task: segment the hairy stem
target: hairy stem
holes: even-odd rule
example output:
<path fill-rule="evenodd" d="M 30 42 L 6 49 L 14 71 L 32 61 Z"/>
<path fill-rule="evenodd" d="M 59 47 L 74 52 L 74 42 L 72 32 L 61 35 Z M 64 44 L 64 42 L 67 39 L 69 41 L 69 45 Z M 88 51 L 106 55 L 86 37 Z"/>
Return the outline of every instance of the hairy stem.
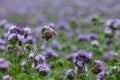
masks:
<path fill-rule="evenodd" d="M 24 48 L 24 47 L 23 43 L 21 47 L 25 57 L 28 65 L 27 66 L 28 70 L 29 80 L 31 80 L 31 64 L 29 62 L 28 57 Z"/>

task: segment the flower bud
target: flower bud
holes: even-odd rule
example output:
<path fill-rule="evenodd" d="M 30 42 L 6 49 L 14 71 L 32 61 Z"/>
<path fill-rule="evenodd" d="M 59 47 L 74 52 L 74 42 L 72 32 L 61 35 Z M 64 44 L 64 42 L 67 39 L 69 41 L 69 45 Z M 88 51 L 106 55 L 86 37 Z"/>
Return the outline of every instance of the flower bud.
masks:
<path fill-rule="evenodd" d="M 54 29 L 49 26 L 44 26 L 44 27 L 41 32 L 42 32 L 42 38 L 46 38 L 44 39 L 48 41 L 50 38 L 51 38 L 56 35 L 56 33 Z"/>

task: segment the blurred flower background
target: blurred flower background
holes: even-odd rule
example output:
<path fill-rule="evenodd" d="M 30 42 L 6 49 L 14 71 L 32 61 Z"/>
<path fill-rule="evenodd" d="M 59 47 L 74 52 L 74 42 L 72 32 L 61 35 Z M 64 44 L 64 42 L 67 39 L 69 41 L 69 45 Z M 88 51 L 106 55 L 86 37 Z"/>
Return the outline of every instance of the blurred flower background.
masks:
<path fill-rule="evenodd" d="M 18 23 L 22 22 L 24 20 L 29 23 L 31 24 L 37 22 L 35 23 L 39 23 L 48 22 L 52 20 L 52 22 L 57 22 L 62 19 L 68 20 L 70 19 L 74 19 L 78 21 L 78 22 L 82 21 L 81 22 L 88 20 L 93 16 L 95 15 L 100 16 L 100 17 L 105 19 L 109 17 L 119 17 L 120 11 L 119 9 L 120 5 L 119 6 L 120 2 L 119 0 L 86 0 L 58 0 L 25 0 L 0 0 L 0 19 L 7 19 L 11 22 L 14 22 L 14 20 Z M 11 21 L 11 17 L 13 18 Z"/>

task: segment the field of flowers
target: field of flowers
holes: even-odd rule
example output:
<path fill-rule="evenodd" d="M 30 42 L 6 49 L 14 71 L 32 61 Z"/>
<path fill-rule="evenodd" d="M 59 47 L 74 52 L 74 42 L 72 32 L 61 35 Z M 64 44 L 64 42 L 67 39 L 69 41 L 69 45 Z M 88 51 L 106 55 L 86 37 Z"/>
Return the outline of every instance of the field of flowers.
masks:
<path fill-rule="evenodd" d="M 66 0 L 57 1 L 53 0 L 49 1 L 50 0 L 36 0 L 36 3 L 32 0 L 28 1 L 26 0 L 22 5 L 22 0 L 20 1 L 14 0 L 10 2 L 6 0 L 2 1 L 0 0 L 0 40 L 0 80 L 120 80 L 120 32 L 119 5 L 120 1 L 116 0 L 97 1 L 93 0 L 89 1 L 82 0 L 78 1 Z"/>

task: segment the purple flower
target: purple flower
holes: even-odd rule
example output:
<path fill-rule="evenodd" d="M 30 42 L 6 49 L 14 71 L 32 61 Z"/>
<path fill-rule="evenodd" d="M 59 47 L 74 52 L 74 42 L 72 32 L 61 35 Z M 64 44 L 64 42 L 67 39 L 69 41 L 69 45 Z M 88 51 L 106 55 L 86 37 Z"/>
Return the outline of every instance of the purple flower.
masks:
<path fill-rule="evenodd" d="M 58 26 L 58 30 L 59 29 L 67 31 L 70 31 L 70 27 L 65 21 L 61 20 L 61 22 L 60 20 L 57 26 Z"/>
<path fill-rule="evenodd" d="M 42 54 L 47 58 L 49 59 L 52 58 L 58 58 L 59 56 L 53 49 L 49 48 Z"/>
<path fill-rule="evenodd" d="M 99 60 L 94 60 L 92 64 L 92 72 L 95 74 L 97 74 L 101 72 L 104 68 L 103 62 Z"/>
<path fill-rule="evenodd" d="M 90 62 L 92 59 L 92 54 L 89 52 L 83 49 L 82 49 L 78 51 L 75 58 L 76 61 L 81 61 L 81 60 L 85 62 L 86 63 Z"/>
<path fill-rule="evenodd" d="M 75 76 L 76 76 L 76 72 L 74 70 L 70 69 L 69 68 L 66 72 L 66 75 L 69 80 L 74 80 Z"/>
<path fill-rule="evenodd" d="M 77 36 L 77 40 L 80 41 L 88 41 L 89 39 L 89 37 L 85 34 L 80 34 Z"/>
<path fill-rule="evenodd" d="M 0 39 L 0 51 L 3 51 L 5 48 L 5 41 L 2 39 Z"/>
<path fill-rule="evenodd" d="M 66 55 L 67 60 L 71 61 L 71 63 L 74 59 L 75 55 L 74 53 L 70 53 Z"/>
<path fill-rule="evenodd" d="M 38 64 L 36 68 L 40 74 L 41 75 L 46 76 L 50 71 L 50 67 L 46 64 Z"/>
<path fill-rule="evenodd" d="M 23 42 L 24 40 L 28 35 L 29 34 L 31 33 L 30 28 L 17 25 L 18 26 L 14 26 L 14 25 L 10 27 L 8 31 L 7 36 L 8 40 L 12 43 L 17 43 L 15 42 L 19 41 Z"/>
<path fill-rule="evenodd" d="M 0 70 L 3 71 L 1 70 L 6 71 L 9 67 L 9 62 L 3 58 L 0 58 Z"/>
<path fill-rule="evenodd" d="M 5 40 L 4 40 L 0 38 L 0 45 L 4 45 L 5 44 Z"/>
<path fill-rule="evenodd" d="M 39 54 L 37 56 L 36 54 L 35 61 L 36 61 L 41 64 L 41 63 L 45 63 L 45 57 L 43 55 Z"/>
<path fill-rule="evenodd" d="M 108 19 L 105 24 L 105 27 L 108 27 L 112 29 L 113 30 L 120 29 L 119 27 L 120 25 L 120 20 L 119 19 L 111 18 L 112 19 Z"/>
<path fill-rule="evenodd" d="M 52 45 L 52 47 L 55 49 L 61 49 L 62 47 L 60 43 L 59 44 L 58 40 L 54 39 L 52 42 L 53 47 Z"/>
<path fill-rule="evenodd" d="M 82 61 L 76 61 L 75 63 L 78 68 L 80 68 L 84 65 L 84 61 L 80 60 Z"/>
<path fill-rule="evenodd" d="M 105 60 L 109 60 L 111 56 L 116 52 L 112 51 L 106 51 L 103 53 L 103 57 Z"/>
<path fill-rule="evenodd" d="M 110 73 L 108 71 L 104 70 L 97 75 L 97 80 L 105 80 L 105 76 L 106 76 Z"/>
<path fill-rule="evenodd" d="M 98 35 L 94 33 L 89 33 L 88 35 L 89 39 L 94 40 L 98 39 Z"/>

